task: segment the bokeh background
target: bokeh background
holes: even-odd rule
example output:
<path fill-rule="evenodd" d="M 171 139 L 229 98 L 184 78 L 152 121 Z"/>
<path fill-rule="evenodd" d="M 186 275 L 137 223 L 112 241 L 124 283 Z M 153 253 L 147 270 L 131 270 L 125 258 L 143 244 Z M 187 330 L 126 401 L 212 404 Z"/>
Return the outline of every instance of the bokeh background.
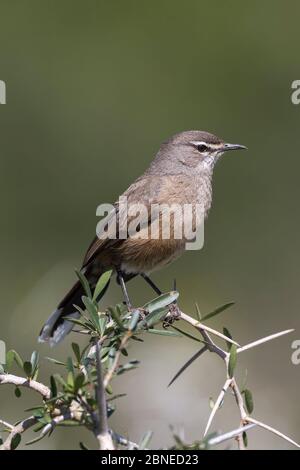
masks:
<path fill-rule="evenodd" d="M 300 415 L 299 404 L 300 368 L 291 363 L 291 341 L 300 338 L 299 301 L 299 196 L 299 139 L 300 107 L 291 103 L 291 82 L 300 77 L 299 56 L 299 2 L 270 0 L 262 2 L 179 0 L 139 1 L 1 0 L 0 57 L 0 78 L 7 84 L 7 104 L 0 106 L 1 198 L 1 293 L 0 338 L 27 358 L 35 348 L 44 356 L 51 355 L 63 360 L 68 352 L 71 338 L 53 351 L 36 343 L 40 326 L 75 279 L 74 269 L 79 267 L 86 248 L 95 232 L 96 206 L 102 202 L 112 202 L 148 165 L 162 140 L 179 131 L 190 129 L 204 129 L 249 147 L 249 152 L 229 154 L 218 164 L 214 179 L 214 203 L 206 228 L 204 249 L 199 252 L 189 252 L 174 264 L 153 277 L 167 291 L 176 277 L 183 310 L 193 313 L 195 299 L 204 313 L 225 302 L 235 300 L 236 306 L 210 322 L 216 328 L 227 326 L 242 344 L 282 329 L 296 328 L 295 333 L 250 351 L 239 358 L 240 372 L 248 368 L 248 387 L 254 392 L 255 416 L 300 441 Z M 119 402 L 112 425 L 136 441 L 146 429 L 154 430 L 153 448 L 172 442 L 169 425 L 184 427 L 187 440 L 200 439 L 209 413 L 209 396 L 216 398 L 224 379 L 223 367 L 215 357 L 208 355 L 196 363 L 168 390 L 167 383 L 181 364 L 195 352 L 197 346 L 187 340 L 149 336 L 145 345 L 132 347 L 129 355 L 142 361 L 141 367 L 115 383 L 115 390 L 129 394 Z M 23 391 L 23 399 L 16 399 L 10 387 L 0 387 L 0 417 L 12 422 L 26 415 L 23 410 L 39 400 L 31 393 Z M 37 447 L 55 449 L 77 448 L 80 439 L 93 448 L 94 442 L 85 431 L 76 429 L 59 430 Z M 233 398 L 228 396 L 215 421 L 214 429 L 225 431 L 235 427 L 238 417 Z M 249 433 L 250 448 L 292 448 L 287 443 L 264 431 L 254 430 Z M 129 287 L 134 303 L 138 305 L 153 297 L 148 287 L 136 279 Z M 105 305 L 120 301 L 120 290 L 112 286 L 104 301 Z M 46 380 L 53 367 L 45 361 L 41 378 Z"/>

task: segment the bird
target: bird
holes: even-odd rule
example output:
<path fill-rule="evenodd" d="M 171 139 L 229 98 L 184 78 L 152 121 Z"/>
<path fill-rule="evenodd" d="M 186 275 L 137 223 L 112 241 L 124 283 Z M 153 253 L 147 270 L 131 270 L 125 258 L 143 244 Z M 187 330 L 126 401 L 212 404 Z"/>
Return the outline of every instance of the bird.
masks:
<path fill-rule="evenodd" d="M 149 227 L 153 227 L 153 221 L 149 216 L 136 226 L 135 234 L 120 237 L 121 228 L 128 227 L 128 221 L 134 221 L 128 208 L 142 205 L 148 209 L 154 205 L 182 207 L 189 204 L 192 208 L 192 229 L 196 230 L 200 223 L 207 218 L 212 202 L 212 178 L 216 163 L 225 152 L 246 149 L 244 145 L 229 143 L 209 132 L 197 130 L 190 130 L 175 134 L 162 143 L 156 155 L 144 173 L 134 181 L 113 206 L 118 229 L 115 238 L 109 236 L 108 222 L 106 226 L 106 237 L 96 235 L 86 252 L 81 269 L 91 286 L 94 287 L 100 275 L 108 270 L 113 270 L 121 286 L 128 309 L 132 308 L 126 287 L 126 282 L 140 274 L 158 295 L 162 293 L 149 276 L 149 274 L 171 263 L 186 250 L 187 236 L 175 237 L 174 215 L 169 237 L 163 237 L 161 225 L 157 237 L 149 237 Z M 84 307 L 82 300 L 84 290 L 81 282 L 77 281 L 65 296 L 43 326 L 39 338 L 39 342 L 49 342 L 52 346 L 58 344 L 72 329 L 75 324 L 67 319 L 80 316 L 75 306 Z M 195 216 L 196 205 L 202 207 L 202 219 Z M 121 198 L 127 202 L 127 208 L 122 208 L 120 202 Z M 159 211 L 157 217 L 161 223 L 162 211 Z M 146 231 L 148 236 L 144 236 Z"/>

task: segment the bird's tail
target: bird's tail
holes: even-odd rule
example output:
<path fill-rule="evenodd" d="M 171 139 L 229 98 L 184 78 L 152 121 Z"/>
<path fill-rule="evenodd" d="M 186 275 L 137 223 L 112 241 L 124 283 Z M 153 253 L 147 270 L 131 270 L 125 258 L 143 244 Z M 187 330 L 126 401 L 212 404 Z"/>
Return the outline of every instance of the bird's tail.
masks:
<path fill-rule="evenodd" d="M 84 294 L 84 290 L 79 280 L 67 294 L 60 303 L 55 311 L 50 316 L 42 328 L 39 338 L 39 342 L 49 342 L 51 346 L 55 345 L 62 341 L 65 336 L 71 331 L 74 325 L 73 322 L 66 320 L 65 317 L 76 318 L 80 316 L 74 305 L 84 308 L 82 297 Z"/>

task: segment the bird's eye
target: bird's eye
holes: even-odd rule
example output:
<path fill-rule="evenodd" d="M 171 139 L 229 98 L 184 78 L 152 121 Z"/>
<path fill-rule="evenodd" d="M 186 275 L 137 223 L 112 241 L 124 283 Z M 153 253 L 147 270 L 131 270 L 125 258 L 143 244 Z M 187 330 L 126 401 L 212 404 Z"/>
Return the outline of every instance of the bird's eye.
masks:
<path fill-rule="evenodd" d="M 203 153 L 207 151 L 208 149 L 208 147 L 204 144 L 200 144 L 198 145 L 197 146 L 197 150 L 201 153 Z"/>

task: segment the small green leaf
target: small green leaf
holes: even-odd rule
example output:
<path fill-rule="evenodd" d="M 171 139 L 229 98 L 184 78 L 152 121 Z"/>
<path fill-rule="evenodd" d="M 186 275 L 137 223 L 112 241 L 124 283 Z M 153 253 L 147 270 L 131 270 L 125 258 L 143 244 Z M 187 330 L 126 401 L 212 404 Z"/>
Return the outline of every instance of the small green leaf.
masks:
<path fill-rule="evenodd" d="M 81 356 L 80 351 L 79 345 L 77 343 L 73 342 L 71 343 L 73 344 L 71 344 L 74 355 L 78 363 L 80 363 Z"/>
<path fill-rule="evenodd" d="M 34 432 L 38 432 L 39 431 L 45 427 L 45 423 L 38 423 L 33 430 Z M 35 438 L 33 441 L 30 441 L 25 444 L 28 445 L 29 445 L 35 442 Z M 36 439 L 38 440 L 41 438 L 39 437 Z"/>
<path fill-rule="evenodd" d="M 100 317 L 99 318 L 99 327 L 101 335 L 102 336 L 104 335 L 106 327 L 108 320 L 106 316 L 102 316 Z"/>
<path fill-rule="evenodd" d="M 75 393 L 82 387 L 85 381 L 85 377 L 83 373 L 79 373 L 75 378 L 74 385 Z"/>
<path fill-rule="evenodd" d="M 134 331 L 136 328 L 140 318 L 140 312 L 139 310 L 135 310 L 132 314 L 132 316 L 129 325 L 128 329 L 131 331 Z"/>
<path fill-rule="evenodd" d="M 86 330 L 87 329 L 91 329 L 91 327 L 94 328 L 94 326 L 91 322 L 87 323 L 75 318 L 68 317 L 64 317 L 67 321 L 71 321 L 70 322 L 82 327 L 82 328 Z"/>
<path fill-rule="evenodd" d="M 66 363 L 62 362 L 50 357 L 45 357 L 45 359 L 55 364 L 60 365 L 66 366 Z"/>
<path fill-rule="evenodd" d="M 169 309 L 164 307 L 164 308 L 159 309 L 155 310 L 148 314 L 144 321 L 142 319 L 141 325 L 145 324 L 145 322 L 148 328 L 149 328 L 153 326 L 161 321 L 165 318 L 168 313 Z"/>
<path fill-rule="evenodd" d="M 79 442 L 79 446 L 81 450 L 89 450 L 89 449 L 83 442 Z"/>
<path fill-rule="evenodd" d="M 217 308 L 211 312 L 202 317 L 202 322 L 211 318 L 217 315 L 234 305 L 234 302 L 229 302 Z"/>
<path fill-rule="evenodd" d="M 171 291 L 168 293 L 163 294 L 149 302 L 145 304 L 143 308 L 149 312 L 149 314 L 157 310 L 162 309 L 168 306 L 177 300 L 179 296 L 179 293 L 175 291 Z"/>
<path fill-rule="evenodd" d="M 14 352 L 13 350 L 9 350 L 8 352 L 7 350 L 6 357 L 6 361 L 5 366 L 6 364 L 6 370 L 9 371 L 11 367 L 15 357 Z"/>
<path fill-rule="evenodd" d="M 197 303 L 195 303 L 197 317 L 199 322 L 201 322 L 202 318 L 202 316 L 200 310 L 200 309 Z"/>
<path fill-rule="evenodd" d="M 146 330 L 147 333 L 156 334 L 164 336 L 180 337 L 181 335 L 179 333 L 172 331 L 168 330 L 164 330 L 149 328 L 151 329 Z"/>
<path fill-rule="evenodd" d="M 190 334 L 180 328 L 176 327 L 172 324 L 171 327 L 175 330 L 188 338 L 193 340 L 197 342 L 206 343 L 205 341 Z M 180 336 L 179 334 L 178 336 Z"/>
<path fill-rule="evenodd" d="M 92 299 L 92 295 L 89 283 L 87 279 L 83 273 L 81 271 L 75 270 L 76 274 L 80 281 L 88 298 Z"/>
<path fill-rule="evenodd" d="M 245 389 L 244 391 L 244 395 L 246 407 L 249 414 L 251 414 L 252 413 L 254 408 L 253 397 L 251 391 L 249 389 Z"/>
<path fill-rule="evenodd" d="M 112 307 L 109 307 L 108 310 L 109 313 L 117 325 L 121 330 L 123 330 L 125 329 L 122 322 L 119 312 L 117 312 L 117 309 Z"/>
<path fill-rule="evenodd" d="M 18 398 L 22 397 L 21 396 L 21 391 L 19 387 L 16 387 L 15 390 L 15 396 Z"/>
<path fill-rule="evenodd" d="M 53 377 L 55 378 L 56 382 L 60 383 L 64 388 L 65 386 L 66 388 L 67 384 L 60 374 L 54 374 Z"/>
<path fill-rule="evenodd" d="M 25 373 L 28 378 L 31 377 L 32 373 L 32 366 L 31 362 L 27 361 L 26 360 L 23 364 L 23 369 Z"/>
<path fill-rule="evenodd" d="M 11 450 L 15 450 L 19 445 L 21 441 L 21 435 L 18 433 L 14 435 L 11 441 Z"/>
<path fill-rule="evenodd" d="M 31 360 L 30 360 L 32 367 L 32 374 L 34 375 L 38 367 L 39 361 L 39 353 L 37 351 L 33 351 L 32 355 L 31 356 Z"/>
<path fill-rule="evenodd" d="M 127 371 L 137 368 L 139 361 L 135 360 L 133 360 L 129 362 L 128 363 L 121 366 L 119 368 L 117 371 L 117 375 L 120 375 Z"/>
<path fill-rule="evenodd" d="M 112 274 L 112 270 L 108 271 L 107 271 L 101 275 L 95 287 L 93 295 L 93 300 L 96 301 L 97 301 L 98 298 L 107 285 L 110 279 Z"/>
<path fill-rule="evenodd" d="M 232 339 L 232 336 L 228 329 L 225 326 L 223 329 L 223 334 L 229 338 L 230 339 Z M 227 341 L 226 342 L 228 350 L 229 351 L 230 351 L 232 343 L 231 343 Z"/>
<path fill-rule="evenodd" d="M 127 394 L 123 393 L 115 395 L 110 398 L 107 399 L 107 402 L 110 402 L 123 397 L 127 396 Z"/>
<path fill-rule="evenodd" d="M 228 374 L 230 378 L 232 378 L 234 374 L 235 366 L 236 368 L 237 358 L 237 346 L 233 344 L 232 344 L 230 349 L 230 353 L 228 365 Z"/>
<path fill-rule="evenodd" d="M 92 300 L 85 296 L 83 296 L 82 299 L 85 306 L 91 318 L 92 323 L 97 331 L 100 330 L 99 321 L 99 317 L 98 310 L 96 306 Z"/>
<path fill-rule="evenodd" d="M 72 388 L 74 385 L 74 368 L 72 358 L 68 357 L 67 360 L 67 366 L 66 366 L 68 373 L 67 380 L 67 384 L 71 386 Z"/>
<path fill-rule="evenodd" d="M 247 449 L 248 443 L 248 439 L 246 431 L 245 433 L 244 431 L 242 435 L 244 445 Z"/>
<path fill-rule="evenodd" d="M 55 379 L 52 374 L 50 377 L 50 384 L 51 396 L 52 398 L 57 396 L 57 387 Z"/>

